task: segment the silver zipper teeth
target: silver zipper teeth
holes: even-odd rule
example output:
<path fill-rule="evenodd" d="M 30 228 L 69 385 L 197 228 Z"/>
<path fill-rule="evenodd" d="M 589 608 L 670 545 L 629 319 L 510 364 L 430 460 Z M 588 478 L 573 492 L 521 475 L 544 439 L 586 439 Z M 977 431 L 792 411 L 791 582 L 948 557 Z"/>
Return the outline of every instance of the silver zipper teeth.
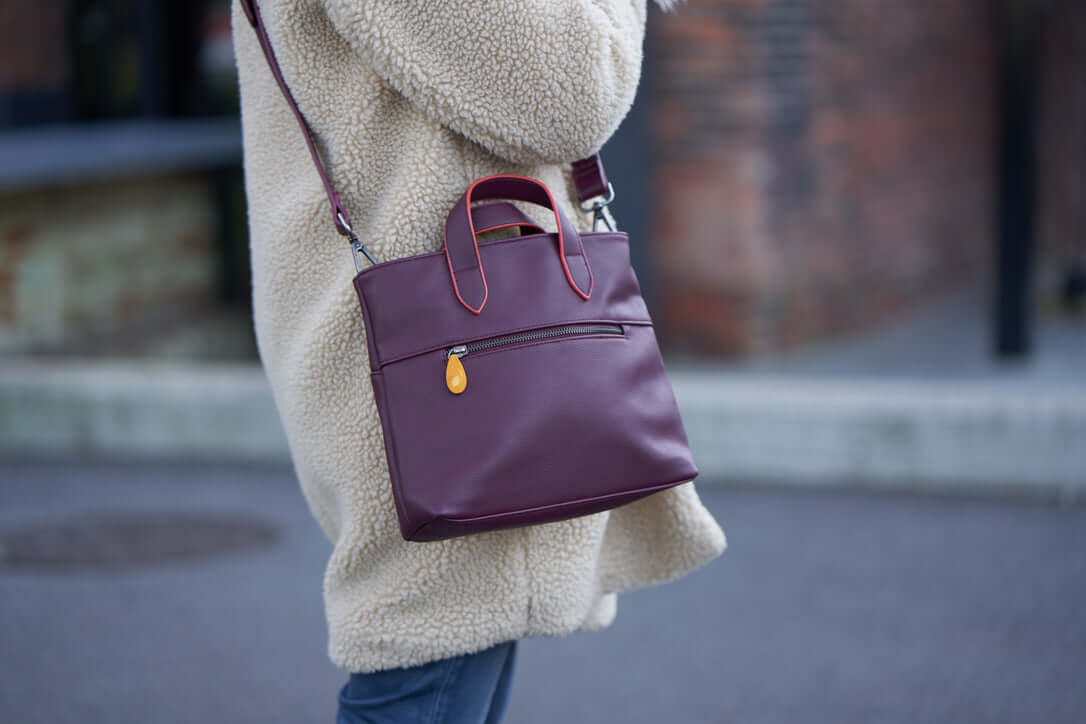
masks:
<path fill-rule="evenodd" d="M 579 334 L 609 333 L 614 334 L 622 334 L 622 327 L 618 325 L 573 325 L 510 335 L 463 345 L 466 348 L 464 354 L 523 341 L 529 341 L 546 338 Z"/>

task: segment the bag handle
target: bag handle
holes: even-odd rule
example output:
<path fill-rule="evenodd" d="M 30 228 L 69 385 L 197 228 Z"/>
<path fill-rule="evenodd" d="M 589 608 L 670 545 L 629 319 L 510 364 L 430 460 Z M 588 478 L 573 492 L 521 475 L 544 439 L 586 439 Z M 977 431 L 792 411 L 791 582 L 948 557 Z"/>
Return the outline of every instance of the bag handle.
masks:
<path fill-rule="evenodd" d="M 548 187 L 537 179 L 511 174 L 496 174 L 483 177 L 472 182 L 450 212 L 445 224 L 444 249 L 452 282 L 457 298 L 464 307 L 475 314 L 480 314 L 486 303 L 488 292 L 486 280 L 480 256 L 476 229 L 472 214 L 471 202 L 504 198 L 534 203 L 552 210 L 555 215 L 559 256 L 568 283 L 582 299 L 587 300 L 591 297 L 594 279 L 579 233 L 555 201 Z"/>
<path fill-rule="evenodd" d="M 513 227 L 519 227 L 521 235 L 546 232 L 519 209 L 513 205 L 505 202 L 496 201 L 478 205 L 471 208 L 473 226 L 477 234 Z"/>
<path fill-rule="evenodd" d="M 314 164 L 324 186 L 333 214 L 333 223 L 340 234 L 348 237 L 354 257 L 356 269 L 361 272 L 362 264 L 359 254 L 364 255 L 373 265 L 378 263 L 358 238 L 351 227 L 349 215 L 331 182 L 314 143 L 311 131 L 285 81 L 270 41 L 256 0 L 239 0 L 246 17 L 255 31 L 262 50 L 277 83 L 292 110 L 301 130 Z M 573 177 L 583 209 L 583 204 L 590 199 L 607 195 L 603 200 L 597 199 L 590 208 L 595 210 L 596 220 L 593 228 L 602 218 L 613 231 L 613 223 L 605 207 L 614 197 L 613 189 L 607 179 L 598 152 L 573 163 Z"/>

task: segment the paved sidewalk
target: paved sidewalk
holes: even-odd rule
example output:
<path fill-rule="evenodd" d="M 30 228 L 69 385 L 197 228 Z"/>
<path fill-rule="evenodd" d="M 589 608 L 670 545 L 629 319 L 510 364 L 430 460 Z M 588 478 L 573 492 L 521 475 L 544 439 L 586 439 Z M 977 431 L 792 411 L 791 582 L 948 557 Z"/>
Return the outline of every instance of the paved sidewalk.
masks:
<path fill-rule="evenodd" d="M 987 355 L 983 296 L 972 292 L 946 298 L 879 332 L 774 357 L 725 366 L 668 357 L 668 368 L 704 482 L 740 480 L 812 485 L 840 483 L 930 491 L 1012 491 L 1073 499 L 1086 493 L 1086 320 L 1047 319 L 1039 328 L 1036 354 L 1027 364 L 997 364 Z M 0 452 L 182 459 L 289 460 L 286 442 L 263 371 L 255 364 L 129 360 L 7 360 L 0 368 Z"/>
<path fill-rule="evenodd" d="M 698 487 L 728 537 L 729 547 L 720 558 L 677 581 L 621 595 L 615 624 L 601 632 L 521 641 L 508 718 L 509 724 L 551 724 L 557 721 L 632 724 L 818 722 L 1069 724 L 1086 721 L 1086 692 L 1080 678 L 1086 662 L 1086 507 L 1025 500 L 728 487 Z M 289 469 L 283 466 L 11 460 L 0 461 L 0 540 L 10 544 L 0 580 L 0 721 L 24 724 L 205 724 L 251 722 L 331 723 L 336 692 L 346 676 L 327 661 L 320 583 L 329 547 L 311 518 Z M 72 526 L 72 516 L 108 514 L 148 521 L 186 521 L 188 542 L 164 540 L 163 528 L 150 528 L 110 549 L 114 564 L 128 551 L 157 551 L 173 561 L 93 569 L 94 528 Z M 217 554 L 201 545 L 204 517 L 265 534 L 232 537 L 232 552 Z M 65 569 L 56 558 L 74 549 L 58 543 L 58 530 L 79 538 L 82 564 Z M 12 557 L 33 554 L 32 540 L 48 565 L 13 567 Z"/>

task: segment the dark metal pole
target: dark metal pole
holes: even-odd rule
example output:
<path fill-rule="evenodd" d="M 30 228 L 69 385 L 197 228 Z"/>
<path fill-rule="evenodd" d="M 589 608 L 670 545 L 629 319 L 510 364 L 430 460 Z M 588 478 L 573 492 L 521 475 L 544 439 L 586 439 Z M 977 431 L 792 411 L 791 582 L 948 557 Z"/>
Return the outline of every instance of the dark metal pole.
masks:
<path fill-rule="evenodd" d="M 152 0 L 143 0 L 139 7 L 141 92 L 141 111 L 144 116 L 153 117 L 160 117 L 167 115 L 168 40 L 164 21 L 165 11 L 163 4 Z"/>
<path fill-rule="evenodd" d="M 1036 93 L 1039 47 L 1038 39 L 1040 3 L 1027 0 L 1002 0 L 999 4 L 998 31 L 999 123 L 998 148 L 999 166 L 996 261 L 996 287 L 994 317 L 994 352 L 1001 359 L 1025 358 L 1031 352 L 1031 276 L 1034 253 L 1036 170 L 1036 151 L 1035 146 L 1037 103 Z"/>

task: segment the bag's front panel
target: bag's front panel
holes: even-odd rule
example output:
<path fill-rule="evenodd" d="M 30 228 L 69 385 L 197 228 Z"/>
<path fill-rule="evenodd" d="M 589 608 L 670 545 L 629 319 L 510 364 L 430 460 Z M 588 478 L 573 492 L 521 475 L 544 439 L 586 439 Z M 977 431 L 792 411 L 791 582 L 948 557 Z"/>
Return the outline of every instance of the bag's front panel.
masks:
<path fill-rule="evenodd" d="M 467 383 L 460 394 L 451 393 L 446 380 L 447 354 L 442 349 L 386 365 L 378 376 L 385 400 L 396 401 L 384 414 L 393 481 L 401 501 L 400 517 L 405 537 L 432 519 L 473 519 L 477 530 L 499 527 L 502 522 L 483 518 L 506 513 L 507 522 L 520 524 L 548 520 L 549 507 L 581 499 L 582 513 L 607 507 L 592 499 L 619 496 L 650 486 L 674 485 L 697 476 L 669 382 L 664 374 L 653 330 L 649 324 L 624 324 L 620 333 L 577 333 L 471 351 L 460 358 Z M 566 505 L 567 517 L 578 512 Z"/>
<path fill-rule="evenodd" d="M 500 333 L 551 324 L 590 319 L 638 322 L 650 322 L 635 274 L 630 266 L 628 241 L 624 232 L 581 234 L 596 279 L 591 299 L 583 300 L 570 287 L 563 272 L 555 234 L 534 235 L 484 243 L 479 247 L 488 287 L 487 307 L 478 316 L 467 310 L 458 302 L 451 282 L 448 265 L 443 253 L 429 254 L 390 261 L 362 270 L 353 281 L 367 316 L 371 371 L 404 357 Z"/>

